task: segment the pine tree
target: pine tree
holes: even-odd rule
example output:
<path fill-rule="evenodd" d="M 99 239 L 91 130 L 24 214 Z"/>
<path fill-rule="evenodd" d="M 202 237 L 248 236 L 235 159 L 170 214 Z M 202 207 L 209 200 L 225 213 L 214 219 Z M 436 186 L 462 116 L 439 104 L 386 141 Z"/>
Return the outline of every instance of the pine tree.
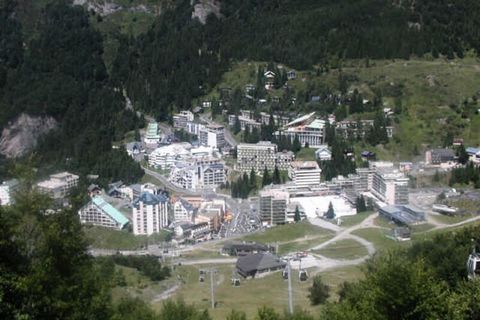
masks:
<path fill-rule="evenodd" d="M 265 167 L 263 174 L 262 181 L 262 186 L 265 186 L 271 184 L 271 181 L 268 169 Z"/>
<path fill-rule="evenodd" d="M 298 205 L 297 205 L 295 209 L 294 221 L 296 222 L 296 223 L 301 221 L 300 211 Z"/>
<path fill-rule="evenodd" d="M 325 213 L 325 217 L 328 219 L 333 219 L 335 218 L 335 214 L 334 209 L 332 203 L 333 202 L 330 202 L 328 208 L 327 212 Z"/>
<path fill-rule="evenodd" d="M 281 178 L 279 170 L 277 166 L 276 165 L 273 173 L 273 175 L 272 180 L 273 184 L 281 184 Z"/>
<path fill-rule="evenodd" d="M 256 173 L 253 167 L 250 172 L 250 184 L 253 189 L 256 189 L 257 185 L 257 180 Z"/>
<path fill-rule="evenodd" d="M 240 121 L 238 115 L 237 117 L 236 115 L 234 124 L 233 129 L 232 128 L 234 134 L 238 134 L 241 130 L 241 126 Z"/>
<path fill-rule="evenodd" d="M 302 146 L 301 145 L 301 144 L 297 135 L 295 135 L 295 138 L 294 138 L 291 150 L 296 153 L 300 151 Z"/>

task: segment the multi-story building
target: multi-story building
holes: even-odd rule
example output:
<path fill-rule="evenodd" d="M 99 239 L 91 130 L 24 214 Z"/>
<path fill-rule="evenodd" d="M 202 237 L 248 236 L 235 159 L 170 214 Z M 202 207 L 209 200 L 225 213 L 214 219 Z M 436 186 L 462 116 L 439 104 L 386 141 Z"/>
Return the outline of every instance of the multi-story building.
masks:
<path fill-rule="evenodd" d="M 318 165 L 316 161 L 294 161 L 290 163 L 290 167 L 288 171 L 288 175 L 295 185 L 300 187 L 305 186 L 314 186 L 320 184 L 321 176 L 321 170 Z"/>
<path fill-rule="evenodd" d="M 364 192 L 372 189 L 374 170 L 375 169 L 367 168 L 356 168 L 356 173 L 359 177 L 359 190 L 360 192 Z"/>
<path fill-rule="evenodd" d="M 294 158 L 294 154 L 291 152 L 277 152 L 277 145 L 267 141 L 261 141 L 255 144 L 250 144 L 242 143 L 237 146 L 237 169 L 241 171 L 250 171 L 252 168 L 256 171 L 261 173 L 265 168 L 269 170 L 274 170 L 277 165 L 279 170 L 287 170 L 291 162 Z"/>
<path fill-rule="evenodd" d="M 389 205 L 408 204 L 408 188 L 409 178 L 407 177 L 401 172 L 387 168 L 383 168 L 381 169 L 377 169 L 373 176 L 372 187 L 371 191 L 373 195 L 377 197 L 381 201 Z"/>
<path fill-rule="evenodd" d="M 168 227 L 168 198 L 163 194 L 154 194 L 147 192 L 143 192 L 133 203 L 133 214 L 132 218 L 133 222 L 133 233 L 136 235 L 150 235 L 154 233 L 158 233 L 164 228 Z"/>
<path fill-rule="evenodd" d="M 14 179 L 6 181 L 4 181 L 0 186 L 0 206 L 4 206 L 13 204 L 14 200 L 13 197 L 14 193 L 18 188 L 19 184 L 18 180 Z"/>
<path fill-rule="evenodd" d="M 152 122 L 148 124 L 145 134 L 144 140 L 145 144 L 150 145 L 156 145 L 160 142 L 161 138 L 158 123 L 154 122 Z"/>
<path fill-rule="evenodd" d="M 190 190 L 208 187 L 216 187 L 226 182 L 226 170 L 224 164 L 217 161 L 204 161 L 204 159 L 200 159 L 192 164 L 190 164 L 183 162 L 178 162 L 173 166 L 171 168 L 169 179 L 172 183 L 182 188 Z"/>
<path fill-rule="evenodd" d="M 183 198 L 179 198 L 173 201 L 173 222 L 177 223 L 180 222 L 193 222 L 195 218 L 198 208 L 196 208 L 190 203 L 184 199 Z"/>
<path fill-rule="evenodd" d="M 286 222 L 287 207 L 289 200 L 289 193 L 286 191 L 270 189 L 271 190 L 265 190 L 260 192 L 259 201 L 259 212 L 263 223 L 269 225 L 273 225 L 282 224 Z"/>
<path fill-rule="evenodd" d="M 57 200 L 63 199 L 73 187 L 77 186 L 79 178 L 79 176 L 66 172 L 59 173 L 50 175 L 50 179 L 42 181 L 37 184 L 39 191 L 48 194 L 52 199 Z"/>
<path fill-rule="evenodd" d="M 314 148 L 319 147 L 324 144 L 325 134 L 325 121 L 315 118 L 315 111 L 309 114 L 296 119 L 292 121 L 287 124 L 281 129 L 274 134 L 277 136 L 281 136 L 281 135 L 289 137 L 293 141 L 297 137 L 302 145 L 303 146 L 307 145 Z"/>
<path fill-rule="evenodd" d="M 200 145 L 207 146 L 220 149 L 224 147 L 225 143 L 225 138 L 224 127 L 220 125 L 215 125 L 211 124 L 206 126 L 201 130 L 199 132 L 199 139 Z"/>
<path fill-rule="evenodd" d="M 455 150 L 443 148 L 445 149 L 434 149 L 426 151 L 425 156 L 425 160 L 427 164 L 437 165 L 440 164 L 444 163 L 453 162 L 454 161 L 456 156 L 454 151 Z"/>
<path fill-rule="evenodd" d="M 176 161 L 186 158 L 190 156 L 191 144 L 184 142 L 182 143 L 177 143 L 157 148 L 149 155 L 149 165 L 158 168 L 165 170 L 170 168 Z"/>
<path fill-rule="evenodd" d="M 94 196 L 90 202 L 78 211 L 79 216 L 81 224 L 87 224 L 99 226 L 107 228 L 111 228 L 120 230 L 124 228 L 130 221 L 119 211 L 107 202 L 100 196 Z"/>
<path fill-rule="evenodd" d="M 183 110 L 173 116 L 173 127 L 176 128 L 181 129 L 185 129 L 187 128 L 187 124 L 188 122 L 192 122 L 194 119 L 194 115 L 191 111 Z"/>

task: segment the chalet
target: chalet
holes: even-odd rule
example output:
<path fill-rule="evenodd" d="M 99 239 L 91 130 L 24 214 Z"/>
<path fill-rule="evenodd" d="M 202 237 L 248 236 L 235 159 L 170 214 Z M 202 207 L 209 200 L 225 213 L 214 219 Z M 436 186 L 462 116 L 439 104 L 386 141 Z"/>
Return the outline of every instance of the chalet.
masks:
<path fill-rule="evenodd" d="M 254 254 L 249 254 L 238 258 L 236 265 L 236 270 L 238 274 L 245 278 L 250 277 L 254 278 L 268 274 L 275 271 L 279 271 L 285 269 L 286 263 L 278 258 L 278 257 L 270 253 L 256 253 Z"/>
<path fill-rule="evenodd" d="M 265 80 L 265 88 L 266 90 L 270 90 L 274 88 L 274 80 L 276 75 L 274 72 L 270 71 L 266 71 L 264 74 Z"/>
<path fill-rule="evenodd" d="M 296 79 L 296 72 L 295 70 L 291 70 L 287 72 L 287 78 L 288 80 L 292 80 Z"/>
<path fill-rule="evenodd" d="M 332 158 L 332 153 L 330 149 L 327 145 L 321 145 L 315 152 L 315 158 L 320 161 L 330 161 Z"/>

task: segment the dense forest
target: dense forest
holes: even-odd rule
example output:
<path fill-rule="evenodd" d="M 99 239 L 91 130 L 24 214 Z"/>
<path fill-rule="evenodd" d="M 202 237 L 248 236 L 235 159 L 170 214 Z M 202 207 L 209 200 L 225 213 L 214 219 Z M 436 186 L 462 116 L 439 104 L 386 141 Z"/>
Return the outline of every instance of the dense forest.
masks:
<path fill-rule="evenodd" d="M 126 285 L 122 271 L 115 266 L 126 266 L 135 268 L 151 279 L 160 280 L 170 276 L 170 270 L 152 257 L 132 257 L 114 256 L 110 258 L 93 258 L 87 253 L 88 244 L 76 215 L 76 207 L 58 212 L 52 215 L 44 215 L 50 200 L 24 186 L 14 206 L 0 208 L 0 319 L 175 319 L 189 320 L 211 319 L 209 312 L 181 302 L 167 301 L 159 313 L 154 312 L 147 303 L 134 299 L 112 300 L 112 288 Z M 256 320 L 374 319 L 480 319 L 480 282 L 467 280 L 466 260 L 472 248 L 472 239 L 480 239 L 480 228 L 476 226 L 433 236 L 430 240 L 418 241 L 407 249 L 399 249 L 389 252 L 381 252 L 366 263 L 363 280 L 353 283 L 344 283 L 339 290 L 339 298 L 327 301 L 319 314 L 311 314 L 298 309 L 293 315 L 281 314 L 268 307 L 262 307 L 260 300 Z M 241 311 L 232 311 L 227 320 L 247 319 Z"/>
<path fill-rule="evenodd" d="M 0 127 L 22 113 L 38 116 L 51 116 L 60 123 L 57 129 L 42 138 L 39 144 L 36 162 L 42 166 L 49 165 L 57 169 L 63 168 L 86 174 L 90 173 L 99 174 L 106 181 L 120 179 L 127 181 L 134 181 L 142 175 L 142 170 L 124 152 L 112 149 L 112 141 L 122 139 L 126 132 L 144 124 L 133 111 L 125 110 L 125 101 L 118 89 L 113 86 L 102 59 L 103 44 L 101 35 L 90 26 L 88 14 L 80 7 L 73 7 L 60 1 L 45 7 L 37 22 L 36 36 L 29 39 L 23 39 L 22 26 L 16 15 L 14 1 L 2 1 L 0 7 L 0 38 L 0 112 Z"/>

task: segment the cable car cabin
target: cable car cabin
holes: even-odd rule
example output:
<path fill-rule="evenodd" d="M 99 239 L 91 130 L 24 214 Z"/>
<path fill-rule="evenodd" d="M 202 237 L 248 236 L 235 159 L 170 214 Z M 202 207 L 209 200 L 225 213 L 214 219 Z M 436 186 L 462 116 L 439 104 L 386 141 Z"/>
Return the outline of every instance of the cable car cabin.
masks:
<path fill-rule="evenodd" d="M 282 276 L 284 280 L 287 280 L 288 278 L 288 270 L 286 269 L 284 269 L 282 273 Z"/>
<path fill-rule="evenodd" d="M 480 278 L 480 255 L 477 253 L 471 253 L 469 257 L 467 263 L 467 267 L 468 277 L 471 281 L 477 278 Z"/>
<path fill-rule="evenodd" d="M 236 278 L 232 279 L 232 286 L 240 286 L 240 279 Z"/>
<path fill-rule="evenodd" d="M 204 282 L 205 280 L 204 276 L 202 274 L 199 278 L 199 282 Z"/>
<path fill-rule="evenodd" d="M 306 270 L 304 269 L 303 269 L 299 271 L 299 280 L 302 281 L 306 281 L 308 278 L 308 274 Z"/>

